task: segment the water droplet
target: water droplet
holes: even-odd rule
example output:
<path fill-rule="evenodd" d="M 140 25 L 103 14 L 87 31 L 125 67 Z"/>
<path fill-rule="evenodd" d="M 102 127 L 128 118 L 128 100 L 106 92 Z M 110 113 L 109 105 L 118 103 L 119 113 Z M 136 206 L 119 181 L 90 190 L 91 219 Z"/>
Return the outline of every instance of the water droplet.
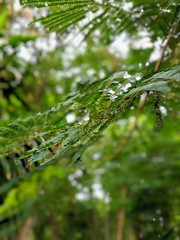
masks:
<path fill-rule="evenodd" d="M 128 83 L 121 88 L 121 89 L 126 92 L 129 88 L 130 86 L 131 88 L 131 83 Z"/>
<path fill-rule="evenodd" d="M 123 77 L 126 79 L 126 78 L 130 78 L 132 76 L 126 72 Z"/>
<path fill-rule="evenodd" d="M 70 113 L 66 115 L 66 119 L 67 123 L 70 123 L 68 124 L 73 123 L 74 123 L 76 119 L 76 115 L 74 113 Z"/>
<path fill-rule="evenodd" d="M 138 76 L 134 79 L 139 80 L 141 79 L 141 76 Z"/>

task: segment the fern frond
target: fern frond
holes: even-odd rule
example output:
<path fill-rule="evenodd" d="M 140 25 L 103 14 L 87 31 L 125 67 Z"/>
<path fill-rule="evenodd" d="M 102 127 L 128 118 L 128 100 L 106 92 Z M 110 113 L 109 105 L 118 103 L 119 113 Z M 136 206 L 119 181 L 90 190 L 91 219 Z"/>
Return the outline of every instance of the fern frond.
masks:
<path fill-rule="evenodd" d="M 120 72 L 108 78 L 102 82 L 98 81 L 94 82 L 79 83 L 77 87 L 77 91 L 64 102 L 60 103 L 57 107 L 24 120 L 20 119 L 11 124 L 6 127 L 0 129 L 0 156 L 4 157 L 13 152 L 19 154 L 18 160 L 28 157 L 28 161 L 33 162 L 38 161 L 42 164 L 61 156 L 73 147 L 81 146 L 80 148 L 80 152 L 84 151 L 86 147 L 94 141 L 119 113 L 128 108 L 137 97 L 146 91 L 153 91 L 166 92 L 170 90 L 166 82 L 179 78 L 179 68 L 176 67 L 170 70 L 156 74 L 147 79 L 143 79 L 139 81 L 135 81 L 133 77 L 129 79 L 124 78 L 124 72 Z M 63 114 L 67 115 L 73 112 L 78 120 L 73 123 L 68 123 Z M 32 150 L 25 150 L 23 146 L 25 143 L 32 146 Z M 88 113 L 89 115 L 89 120 L 87 121 L 83 120 L 83 116 Z M 36 140 L 41 143 L 33 147 L 31 142 Z M 125 91 L 122 89 L 130 82 L 131 86 Z M 92 97 L 92 91 L 94 94 Z"/>
<path fill-rule="evenodd" d="M 25 184 L 27 178 L 31 176 L 36 176 L 34 172 L 44 171 L 46 166 L 55 162 L 62 158 L 70 157 L 72 164 L 80 160 L 83 153 L 103 132 L 116 117 L 131 106 L 134 100 L 143 93 L 149 91 L 156 93 L 166 93 L 170 90 L 169 86 L 171 82 L 180 81 L 180 67 L 175 67 L 166 71 L 157 73 L 137 81 L 134 76 L 127 78 L 127 72 L 118 72 L 102 81 L 93 81 L 81 82 L 77 84 L 76 91 L 68 96 L 66 101 L 60 103 L 55 107 L 26 119 L 19 119 L 5 127 L 0 129 L 0 170 L 5 173 L 8 167 L 14 175 L 9 181 L 5 181 L 0 188 L 1 196 L 11 189 L 10 194 L 17 194 L 16 190 L 18 186 L 23 189 L 22 181 Z M 12 231 L 17 228 L 24 218 L 24 213 L 32 202 L 28 202 L 21 204 L 12 207 L 16 211 L 6 211 L 6 204 L 1 209 L 1 215 L 0 220 L 8 219 L 13 220 L 5 224 L 1 229 L 0 236 L 13 226 Z M 64 115 L 68 115 L 69 113 L 77 115 L 74 123 L 69 123 Z M 25 161 L 28 165 L 28 172 L 25 171 L 21 161 Z M 18 216 L 16 224 L 14 224 L 14 217 Z M 88 120 L 83 117 L 88 114 L 90 115 Z M 32 164 L 36 164 L 37 168 Z M 3 177 L 1 175 L 1 183 Z"/>
<path fill-rule="evenodd" d="M 45 28 L 49 31 L 55 31 L 58 33 L 62 33 L 66 32 L 69 28 L 76 25 L 81 21 L 81 25 L 78 25 L 80 32 L 84 32 L 86 38 L 91 33 L 97 29 L 101 29 L 101 34 L 105 40 L 109 41 L 108 38 L 118 34 L 125 30 L 132 32 L 137 32 L 137 25 L 140 27 L 149 27 L 153 29 L 158 27 L 161 31 L 166 31 L 167 27 L 167 23 L 166 19 L 174 18 L 177 11 L 175 7 L 171 1 L 156 1 L 151 2 L 143 1 L 136 3 L 132 6 L 130 10 L 124 8 L 123 2 L 115 1 L 113 4 L 108 1 L 103 1 L 100 5 L 98 1 L 88 0 L 77 0 L 71 1 L 55 0 L 49 1 L 43 0 L 39 1 L 35 0 L 20 0 L 20 3 L 25 6 L 33 5 L 37 7 L 59 7 L 59 11 L 51 14 L 45 17 L 35 20 L 36 21 L 40 21 L 44 24 Z M 87 13 L 94 13 L 91 20 L 88 18 Z M 86 23 L 82 23 L 82 19 L 86 19 Z"/>
<path fill-rule="evenodd" d="M 79 6 L 77 5 L 82 6 L 88 6 L 92 4 L 94 4 L 96 3 L 92 0 L 73 0 L 69 1 L 59 0 L 52 0 L 48 1 L 44 0 L 36 1 L 38 0 L 20 0 L 20 4 L 23 5 L 27 6 L 31 6 L 33 5 L 37 7 L 45 7 L 50 6 L 48 7 L 55 6 L 73 6 L 71 5 Z"/>

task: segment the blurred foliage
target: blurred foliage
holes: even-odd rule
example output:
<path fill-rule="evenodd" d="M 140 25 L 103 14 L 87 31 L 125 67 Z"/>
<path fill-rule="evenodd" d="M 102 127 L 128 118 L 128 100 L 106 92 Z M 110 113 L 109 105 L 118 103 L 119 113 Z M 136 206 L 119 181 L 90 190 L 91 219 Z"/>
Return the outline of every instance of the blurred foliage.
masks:
<path fill-rule="evenodd" d="M 93 1 L 89 0 L 71 1 L 19 0 L 26 7 L 16 11 L 17 4 L 13 1 L 0 2 L 0 239 L 5 240 L 43 239 L 48 240 L 69 239 L 76 240 L 81 239 L 128 240 L 145 239 L 149 240 L 162 239 L 179 239 L 180 232 L 179 175 L 179 97 L 179 22 L 180 18 L 178 1 L 148 1 L 141 0 L 125 1 Z"/>

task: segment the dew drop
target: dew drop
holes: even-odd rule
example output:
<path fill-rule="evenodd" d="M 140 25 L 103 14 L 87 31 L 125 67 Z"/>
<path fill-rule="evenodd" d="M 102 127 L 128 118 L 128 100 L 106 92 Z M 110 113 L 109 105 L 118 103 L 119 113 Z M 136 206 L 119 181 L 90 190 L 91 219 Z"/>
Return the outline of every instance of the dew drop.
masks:
<path fill-rule="evenodd" d="M 76 120 L 76 115 L 74 113 L 70 113 L 66 115 L 66 119 L 67 123 L 69 123 L 70 124 L 75 122 Z"/>

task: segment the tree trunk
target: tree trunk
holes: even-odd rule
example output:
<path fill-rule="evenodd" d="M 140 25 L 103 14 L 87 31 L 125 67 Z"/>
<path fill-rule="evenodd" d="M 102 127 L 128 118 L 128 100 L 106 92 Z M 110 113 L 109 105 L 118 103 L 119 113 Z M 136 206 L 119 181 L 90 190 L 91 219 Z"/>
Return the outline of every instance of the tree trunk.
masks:
<path fill-rule="evenodd" d="M 117 212 L 116 228 L 116 240 L 122 240 L 123 238 L 123 229 L 125 220 L 125 216 L 126 210 L 125 212 L 125 207 L 121 207 L 118 213 Z M 124 186 L 123 186 L 120 192 L 120 198 L 121 200 L 125 198 L 127 193 L 127 188 Z"/>
<path fill-rule="evenodd" d="M 32 230 L 33 220 L 32 218 L 28 218 L 25 222 L 25 223 L 18 233 L 17 239 L 20 240 L 29 240 L 33 239 L 32 234 Z"/>
<path fill-rule="evenodd" d="M 98 238 L 98 219 L 97 214 L 94 210 L 92 213 L 92 240 L 97 240 Z"/>
<path fill-rule="evenodd" d="M 56 220 L 56 215 L 57 214 L 53 213 L 51 215 L 51 224 L 52 236 L 52 240 L 58 240 L 59 239 L 58 235 L 58 231 L 59 229 L 58 224 Z"/>
<path fill-rule="evenodd" d="M 105 212 L 104 221 L 104 240 L 109 240 L 110 239 L 110 235 L 109 222 L 109 212 L 107 211 Z"/>

